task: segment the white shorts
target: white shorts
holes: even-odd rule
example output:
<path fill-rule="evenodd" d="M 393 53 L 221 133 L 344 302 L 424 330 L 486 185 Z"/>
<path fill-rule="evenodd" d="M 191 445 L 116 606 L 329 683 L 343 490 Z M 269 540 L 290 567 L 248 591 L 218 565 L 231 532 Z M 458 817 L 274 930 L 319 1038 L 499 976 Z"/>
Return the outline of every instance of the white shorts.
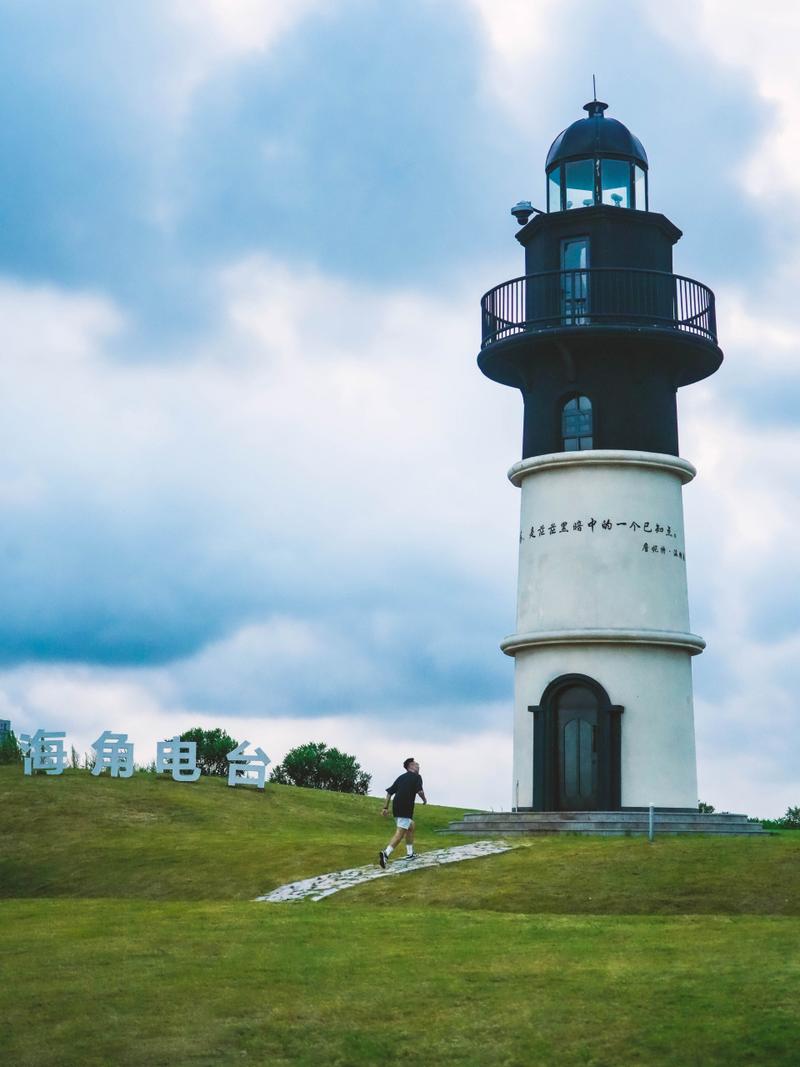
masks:
<path fill-rule="evenodd" d="M 413 820 L 411 818 L 403 817 L 396 817 L 396 825 L 398 829 L 402 829 L 407 830 L 411 828 Z"/>

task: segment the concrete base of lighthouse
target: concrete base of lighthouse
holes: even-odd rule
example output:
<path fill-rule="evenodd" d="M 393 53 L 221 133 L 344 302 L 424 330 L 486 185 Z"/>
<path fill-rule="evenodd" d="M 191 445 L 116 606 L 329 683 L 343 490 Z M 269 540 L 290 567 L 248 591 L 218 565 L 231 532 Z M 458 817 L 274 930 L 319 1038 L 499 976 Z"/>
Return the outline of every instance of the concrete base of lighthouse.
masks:
<path fill-rule="evenodd" d="M 558 739 L 541 740 L 552 749 L 536 764 L 534 746 L 541 696 L 558 678 L 588 678 L 599 683 L 619 710 L 618 753 L 602 754 L 613 766 L 595 771 L 618 776 L 618 782 L 610 784 L 612 804 L 598 804 L 612 808 L 664 807 L 698 810 L 690 659 L 688 649 L 669 645 L 659 646 L 633 634 L 617 635 L 607 631 L 594 644 L 585 639 L 568 643 L 522 644 L 527 639 L 520 634 L 516 644 L 505 643 L 505 648 L 515 654 L 514 808 L 537 810 L 559 810 L 556 767 L 554 771 L 552 792 L 535 791 L 535 774 L 546 771 L 545 759 L 559 760 Z"/>
<path fill-rule="evenodd" d="M 689 629 L 681 489 L 695 474 L 693 466 L 675 456 L 638 452 L 598 450 L 538 456 L 515 464 L 508 477 L 522 489 L 517 632 L 501 644 L 515 660 L 514 770 L 512 807 L 525 811 L 615 810 L 648 807 L 696 811 L 698 804 L 690 658 L 705 646 Z"/>

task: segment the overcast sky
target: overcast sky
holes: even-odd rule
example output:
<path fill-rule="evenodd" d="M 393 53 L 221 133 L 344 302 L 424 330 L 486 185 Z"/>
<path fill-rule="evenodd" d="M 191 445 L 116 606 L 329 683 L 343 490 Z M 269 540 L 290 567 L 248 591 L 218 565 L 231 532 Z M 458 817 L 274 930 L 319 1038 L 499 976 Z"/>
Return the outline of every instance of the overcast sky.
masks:
<path fill-rule="evenodd" d="M 544 158 L 554 136 L 581 115 L 596 73 L 599 95 L 644 144 L 650 160 L 650 203 L 684 230 L 674 268 L 714 288 L 725 364 L 714 378 L 679 393 L 681 452 L 700 472 L 684 491 L 692 628 L 709 642 L 694 664 L 700 796 L 718 808 L 771 817 L 800 802 L 800 563 L 797 470 L 800 447 L 800 7 L 791 1 L 683 0 L 592 5 L 570 0 L 325 0 L 0 0 L 0 508 L 0 712 L 18 731 L 60 727 L 82 751 L 105 729 L 128 731 L 141 763 L 153 756 L 156 740 L 197 725 L 220 725 L 279 759 L 292 744 L 321 739 L 356 754 L 380 791 L 408 754 L 420 759 L 431 801 L 501 808 L 510 804 L 513 663 L 497 646 L 514 627 L 519 499 L 505 472 L 519 456 L 523 410 L 519 394 L 484 379 L 477 369 L 482 291 L 524 270 L 509 209 L 519 198 L 544 203 Z"/>

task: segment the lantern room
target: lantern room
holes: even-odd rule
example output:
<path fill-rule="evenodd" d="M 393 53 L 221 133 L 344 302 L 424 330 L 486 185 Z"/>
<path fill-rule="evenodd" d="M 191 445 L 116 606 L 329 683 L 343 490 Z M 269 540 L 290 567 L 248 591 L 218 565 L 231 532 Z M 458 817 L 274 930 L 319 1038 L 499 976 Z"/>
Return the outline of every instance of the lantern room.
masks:
<path fill-rule="evenodd" d="M 624 125 L 615 119 L 605 117 L 606 103 L 594 100 L 583 106 L 589 116 L 573 123 L 558 135 L 551 146 L 546 161 L 547 187 L 547 209 L 549 213 L 599 205 L 644 211 L 648 210 L 648 160 L 642 144 Z"/>

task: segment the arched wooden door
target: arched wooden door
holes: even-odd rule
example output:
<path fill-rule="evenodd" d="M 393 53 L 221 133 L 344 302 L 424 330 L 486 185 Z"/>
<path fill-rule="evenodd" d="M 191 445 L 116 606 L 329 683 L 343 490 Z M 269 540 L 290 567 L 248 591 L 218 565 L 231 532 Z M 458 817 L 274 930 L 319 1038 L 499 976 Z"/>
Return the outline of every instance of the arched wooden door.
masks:
<path fill-rule="evenodd" d="M 533 811 L 619 810 L 621 803 L 621 716 L 625 708 L 611 703 L 606 690 L 595 679 L 583 674 L 561 675 L 549 683 L 542 694 L 540 704 L 528 707 L 534 716 L 533 747 Z"/>
<path fill-rule="evenodd" d="M 558 807 L 562 811 L 596 810 L 598 806 L 598 747 L 597 743 L 598 721 L 598 702 L 596 694 L 586 686 L 575 685 L 561 690 L 557 697 Z"/>

